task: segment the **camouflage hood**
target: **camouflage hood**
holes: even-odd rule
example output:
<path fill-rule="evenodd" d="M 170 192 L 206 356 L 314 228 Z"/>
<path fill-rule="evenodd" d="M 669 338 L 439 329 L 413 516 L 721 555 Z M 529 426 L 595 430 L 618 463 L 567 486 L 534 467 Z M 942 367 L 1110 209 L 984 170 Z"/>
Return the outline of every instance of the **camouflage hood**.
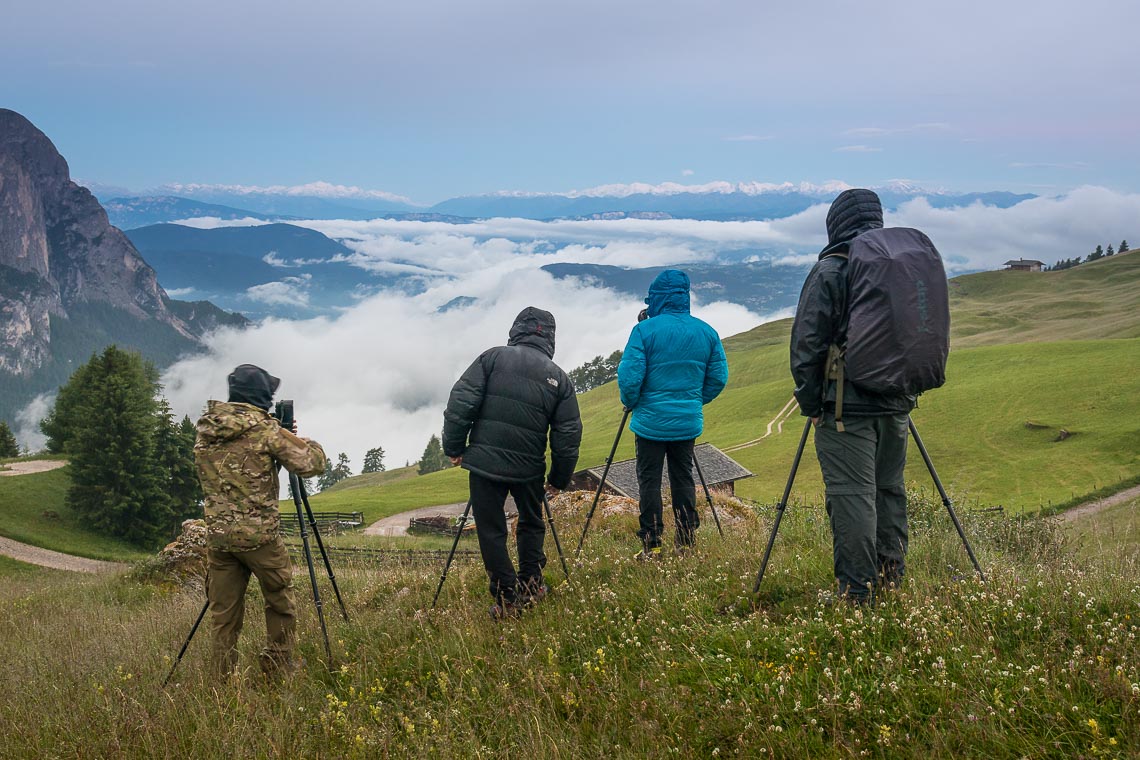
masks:
<path fill-rule="evenodd" d="M 199 440 L 208 443 L 216 443 L 235 439 L 247 433 L 256 426 L 264 423 L 269 416 L 267 412 L 250 404 L 209 400 L 207 407 L 207 411 L 197 422 L 197 433 Z"/>

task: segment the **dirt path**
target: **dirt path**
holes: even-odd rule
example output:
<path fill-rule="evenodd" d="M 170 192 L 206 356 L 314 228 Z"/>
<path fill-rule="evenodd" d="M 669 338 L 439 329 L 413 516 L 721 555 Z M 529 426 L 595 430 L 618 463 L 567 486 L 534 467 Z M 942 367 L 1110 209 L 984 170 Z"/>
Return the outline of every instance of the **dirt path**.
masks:
<path fill-rule="evenodd" d="M 728 447 L 721 449 L 725 452 L 732 452 L 753 446 L 772 435 L 772 430 L 773 426 L 777 426 L 777 434 L 782 434 L 784 422 L 791 417 L 792 413 L 797 410 L 796 400 L 793 396 L 772 420 L 767 423 L 766 432 L 758 438 Z"/>
<path fill-rule="evenodd" d="M 33 546 L 2 537 L 0 537 L 0 554 L 22 562 L 60 570 L 91 573 L 114 572 L 124 570 L 127 566 L 122 563 L 102 561 L 79 557 Z"/>
<path fill-rule="evenodd" d="M 63 460 L 29 460 L 25 461 L 12 462 L 2 466 L 7 469 L 0 470 L 0 476 L 14 476 L 32 474 L 49 471 L 60 468 L 67 465 L 69 461 Z"/>
<path fill-rule="evenodd" d="M 1086 503 L 1068 510 L 1061 515 L 1064 522 L 1073 522 L 1084 517 L 1090 516 L 1108 508 L 1140 496 L 1140 486 L 1135 486 L 1105 498 Z"/>
<path fill-rule="evenodd" d="M 400 513 L 381 519 L 365 528 L 363 535 L 395 536 L 406 536 L 409 519 L 439 515 L 456 516 L 462 515 L 467 503 L 456 503 L 458 504 L 430 506 Z"/>

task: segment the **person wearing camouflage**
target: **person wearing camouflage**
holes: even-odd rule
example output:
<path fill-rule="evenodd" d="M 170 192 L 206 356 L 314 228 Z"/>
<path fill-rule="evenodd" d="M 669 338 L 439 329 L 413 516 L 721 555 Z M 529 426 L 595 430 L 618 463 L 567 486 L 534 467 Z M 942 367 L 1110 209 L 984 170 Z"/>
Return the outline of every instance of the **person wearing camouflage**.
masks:
<path fill-rule="evenodd" d="M 283 429 L 268 411 L 280 381 L 255 365 L 239 365 L 229 377 L 229 401 L 210 400 L 205 414 L 198 421 L 194 453 L 203 492 L 208 554 L 207 590 L 213 631 L 212 666 L 216 675 L 224 677 L 235 671 L 239 660 L 236 645 L 243 624 L 245 592 L 251 572 L 258 579 L 265 602 L 267 642 L 259 661 L 267 675 L 295 667 L 292 656 L 295 626 L 295 603 L 292 588 L 292 563 L 280 534 L 278 466 L 282 466 L 304 478 L 324 472 L 327 457 L 319 444 Z"/>

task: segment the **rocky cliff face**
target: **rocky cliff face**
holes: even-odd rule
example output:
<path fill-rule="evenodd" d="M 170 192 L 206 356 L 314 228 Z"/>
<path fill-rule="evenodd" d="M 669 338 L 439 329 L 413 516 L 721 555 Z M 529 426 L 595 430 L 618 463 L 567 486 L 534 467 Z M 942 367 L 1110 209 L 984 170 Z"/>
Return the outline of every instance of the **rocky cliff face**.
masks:
<path fill-rule="evenodd" d="M 102 207 L 90 192 L 70 180 L 67 163 L 45 135 L 20 114 L 0 108 L 0 336 L 0 371 L 27 377 L 48 362 L 51 355 L 51 316 L 67 319 L 78 305 L 101 303 L 141 320 L 158 322 L 185 339 L 195 339 L 193 328 L 171 312 L 167 299 L 153 272 L 121 231 L 111 226 Z"/>

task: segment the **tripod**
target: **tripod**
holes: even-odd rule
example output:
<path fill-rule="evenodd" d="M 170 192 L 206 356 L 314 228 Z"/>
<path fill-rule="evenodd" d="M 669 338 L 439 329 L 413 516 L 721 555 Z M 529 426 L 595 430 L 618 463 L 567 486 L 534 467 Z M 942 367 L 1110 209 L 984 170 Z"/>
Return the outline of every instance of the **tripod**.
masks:
<path fill-rule="evenodd" d="M 718 515 L 709 489 L 700 467 L 699 461 L 694 449 L 693 462 L 699 478 L 709 506 L 711 511 L 720 536 L 723 540 L 724 535 Z"/>
<path fill-rule="evenodd" d="M 431 607 L 434 608 L 442 589 L 457 549 L 458 542 L 471 511 L 473 502 L 470 498 L 457 526 L 456 535 L 433 599 Z M 545 491 L 542 498 L 545 513 L 547 520 L 567 582 L 569 582 L 569 573 L 565 557 L 555 527 L 551 509 Z"/>
<path fill-rule="evenodd" d="M 323 611 L 323 605 L 319 592 L 308 536 L 308 529 L 311 528 L 343 616 L 347 622 L 349 617 L 325 547 L 316 523 L 315 517 L 308 500 L 307 490 L 302 480 L 295 474 L 290 472 L 290 491 L 297 510 L 298 524 L 312 588 L 316 608 L 322 632 L 328 665 L 331 669 L 332 661 L 331 648 Z M 163 687 L 169 682 L 182 659 L 199 627 L 209 607 L 208 590 L 207 599 L 181 648 L 171 669 L 163 682 Z"/>
<path fill-rule="evenodd" d="M 632 410 L 625 407 L 620 425 L 609 455 L 605 461 L 605 466 L 590 509 L 588 512 L 579 543 L 575 551 L 575 559 L 579 557 L 588 529 L 589 525 L 598 504 L 602 492 L 622 434 Z"/>
<path fill-rule="evenodd" d="M 812 423 L 809 419 L 805 424 L 782 497 L 778 504 L 776 517 L 753 589 L 753 595 L 757 594 L 767 567 L 779 527 L 787 505 L 797 471 L 801 461 L 806 441 Z M 950 499 L 942 484 L 931 459 L 913 422 L 908 416 L 909 431 L 915 442 L 938 491 L 945 507 L 962 541 L 969 558 L 983 583 L 986 579 L 970 545 Z"/>
<path fill-rule="evenodd" d="M 579 557 L 591 521 L 596 509 L 618 446 L 632 409 L 626 408 L 609 455 L 605 461 L 605 465 L 581 534 L 579 543 L 575 551 L 575 558 Z M 694 450 L 693 462 L 720 535 L 723 539 L 723 530 L 711 494 L 704 477 Z M 676 520 L 676 508 L 674 504 L 674 515 Z"/>

